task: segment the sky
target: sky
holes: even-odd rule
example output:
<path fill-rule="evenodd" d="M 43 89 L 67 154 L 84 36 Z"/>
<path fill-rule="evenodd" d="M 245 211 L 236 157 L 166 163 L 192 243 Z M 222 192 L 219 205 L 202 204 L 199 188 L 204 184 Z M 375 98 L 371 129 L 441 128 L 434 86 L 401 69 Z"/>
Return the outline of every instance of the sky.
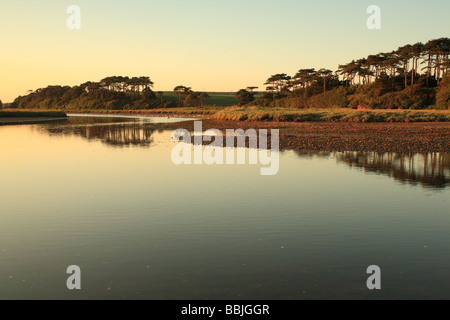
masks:
<path fill-rule="evenodd" d="M 232 92 L 248 86 L 257 86 L 264 91 L 264 81 L 272 74 L 283 73 L 293 75 L 301 68 L 325 68 L 336 70 L 339 65 L 379 52 L 392 51 L 403 45 L 449 36 L 450 24 L 450 0 L 417 1 L 413 0 L 326 0 L 190 0 L 69 0 L 0 0 L 0 100 L 10 102 L 27 91 L 52 85 L 77 85 L 87 81 L 98 81 L 107 76 L 149 76 L 155 84 L 154 91 L 168 91 L 179 85 L 189 86 L 196 91 L 209 91 Z M 371 5 L 378 5 L 381 10 L 381 30 L 369 30 L 365 23 L 370 16 L 366 9 Z M 66 11 L 70 5 L 78 5 L 81 13 L 81 29 L 70 30 L 65 23 L 70 16 Z"/>

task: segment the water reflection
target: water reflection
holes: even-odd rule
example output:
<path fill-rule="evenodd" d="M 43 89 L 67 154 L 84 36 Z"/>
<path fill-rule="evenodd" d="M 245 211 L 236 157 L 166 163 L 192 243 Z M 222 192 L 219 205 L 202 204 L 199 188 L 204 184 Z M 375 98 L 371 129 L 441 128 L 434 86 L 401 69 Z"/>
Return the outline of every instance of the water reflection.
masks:
<path fill-rule="evenodd" d="M 446 153 L 426 153 L 422 154 L 406 153 L 389 153 L 367 152 L 317 152 L 301 151 L 296 153 L 302 157 L 335 157 L 338 163 L 344 163 L 352 167 L 363 169 L 365 172 L 386 175 L 400 182 L 415 185 L 419 184 L 424 187 L 435 188 L 445 188 L 449 186 L 450 182 L 450 154 Z"/>
<path fill-rule="evenodd" d="M 280 174 L 269 178 L 259 176 L 257 169 L 249 166 L 175 166 L 170 159 L 172 145 L 169 132 L 151 134 L 158 126 L 135 120 L 88 119 L 84 118 L 56 124 L 0 127 L 3 155 L 0 170 L 1 236 L 0 299 L 156 299 L 226 300 L 377 299 L 448 299 L 450 284 L 448 269 L 450 236 L 448 211 L 450 164 L 450 154 L 410 154 L 347 152 L 308 152 L 296 154 L 292 151 L 280 153 Z M 75 295 L 65 287 L 64 269 L 73 264 L 81 266 L 89 290 L 82 290 Z M 365 288 L 365 268 L 372 264 L 380 265 L 389 274 L 382 281 L 386 290 L 371 292 Z M 393 178 L 406 183 L 417 183 L 420 187 L 410 188 L 394 182 Z M 138 147 L 116 148 L 129 143 L 137 143 Z"/>
<path fill-rule="evenodd" d="M 415 185 L 419 184 L 424 187 L 441 189 L 450 186 L 450 153 L 426 153 L 422 154 L 412 153 L 390 153 L 368 152 L 337 152 L 295 151 L 300 157 L 322 157 L 327 158 L 332 157 L 336 159 L 338 163 L 344 163 L 351 167 L 361 169 L 368 173 L 373 173 L 388 176 L 400 182 Z M 37 130 L 53 135 L 79 136 L 91 140 L 97 140 L 109 145 L 119 147 L 129 146 L 150 147 L 154 142 L 153 135 L 156 130 L 162 132 L 155 123 L 151 123 L 142 119 L 124 118 L 78 117 L 70 117 L 66 122 L 62 123 L 43 124 L 36 126 Z"/>
<path fill-rule="evenodd" d="M 44 131 L 50 135 L 65 136 L 79 136 L 91 140 L 98 140 L 104 143 L 112 146 L 121 147 L 130 146 L 149 147 L 154 141 L 152 136 L 156 129 L 149 123 L 139 119 L 98 118 L 80 117 L 71 117 L 64 124 L 56 125 L 41 125 L 37 127 L 39 131 Z"/>

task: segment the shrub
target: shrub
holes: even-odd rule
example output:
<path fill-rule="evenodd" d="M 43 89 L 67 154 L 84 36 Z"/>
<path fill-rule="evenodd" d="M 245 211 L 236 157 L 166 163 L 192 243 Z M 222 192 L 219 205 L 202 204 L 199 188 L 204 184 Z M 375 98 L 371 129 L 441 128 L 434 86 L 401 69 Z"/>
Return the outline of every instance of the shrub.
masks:
<path fill-rule="evenodd" d="M 436 103 L 435 107 L 438 109 L 450 109 L 450 76 L 447 76 L 446 80 L 445 78 L 442 85 L 438 90 L 436 97 Z"/>

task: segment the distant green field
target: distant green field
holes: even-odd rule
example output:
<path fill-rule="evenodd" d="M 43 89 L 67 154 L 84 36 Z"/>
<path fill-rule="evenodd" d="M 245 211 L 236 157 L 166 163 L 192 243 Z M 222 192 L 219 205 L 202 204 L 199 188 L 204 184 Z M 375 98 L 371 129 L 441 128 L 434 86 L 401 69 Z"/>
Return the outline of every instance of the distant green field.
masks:
<path fill-rule="evenodd" d="M 208 92 L 208 94 L 211 98 L 202 100 L 204 105 L 213 106 L 221 106 L 223 107 L 234 106 L 238 104 L 238 100 L 234 97 L 235 92 Z M 173 92 L 164 92 L 163 99 L 167 101 L 177 101 L 178 99 L 178 95 Z"/>

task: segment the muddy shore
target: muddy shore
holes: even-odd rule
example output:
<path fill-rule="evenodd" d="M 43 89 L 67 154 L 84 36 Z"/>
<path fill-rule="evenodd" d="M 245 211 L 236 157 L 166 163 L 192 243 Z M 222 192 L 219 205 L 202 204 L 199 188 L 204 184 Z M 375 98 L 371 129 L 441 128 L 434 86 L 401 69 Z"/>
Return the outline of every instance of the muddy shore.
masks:
<path fill-rule="evenodd" d="M 56 121 L 67 120 L 67 118 L 55 117 L 0 117 L 0 126 L 3 125 L 12 125 L 27 124 L 31 124 L 45 122 Z"/>
<path fill-rule="evenodd" d="M 209 119 L 202 119 L 203 131 L 212 128 L 218 129 L 225 133 L 225 129 L 267 129 L 270 137 L 270 129 L 280 129 L 280 150 L 348 151 L 360 151 L 420 153 L 431 152 L 450 152 L 450 123 L 445 122 L 441 123 L 359 123 L 337 122 L 256 122 L 217 121 Z M 178 128 L 182 128 L 193 131 L 194 123 L 190 121 L 165 124 L 158 124 L 158 129 L 167 129 L 174 130 Z"/>
<path fill-rule="evenodd" d="M 203 131 L 214 128 L 220 130 L 225 134 L 225 129 L 268 129 L 269 136 L 268 141 L 270 146 L 270 129 L 280 129 L 280 150 L 344 151 L 364 151 L 410 153 L 443 152 L 450 153 L 450 122 L 378 123 L 332 122 L 280 122 L 262 121 L 258 122 L 240 121 L 221 121 L 212 119 L 206 115 L 191 115 L 185 114 L 181 115 L 147 114 L 143 115 L 142 114 L 114 114 L 115 116 L 128 115 L 150 117 L 187 118 L 202 121 Z M 27 124 L 50 121 L 63 120 L 65 118 L 13 118 L 1 117 L 0 125 L 11 124 Z M 194 131 L 194 121 L 181 121 L 181 122 L 150 124 L 145 124 L 157 130 L 165 129 L 170 130 L 181 128 Z M 97 114 L 100 116 L 108 114 Z"/>

